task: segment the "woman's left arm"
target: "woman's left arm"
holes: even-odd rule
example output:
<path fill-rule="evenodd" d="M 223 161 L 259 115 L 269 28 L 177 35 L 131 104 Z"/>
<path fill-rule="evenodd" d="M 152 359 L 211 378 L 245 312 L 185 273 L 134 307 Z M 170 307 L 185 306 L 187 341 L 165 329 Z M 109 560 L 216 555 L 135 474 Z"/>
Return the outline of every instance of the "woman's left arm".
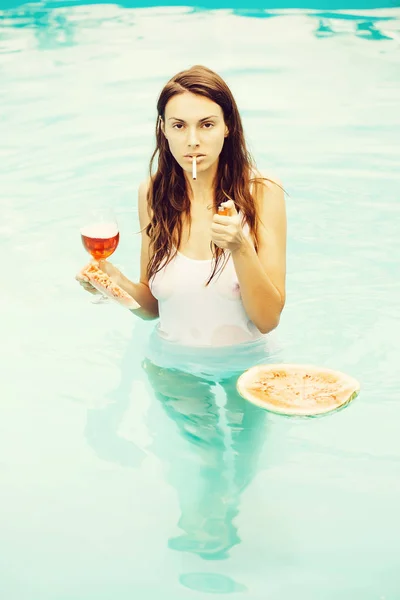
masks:
<path fill-rule="evenodd" d="M 212 239 L 219 246 L 230 250 L 240 286 L 242 301 L 246 312 L 251 320 L 262 333 L 267 333 L 278 326 L 286 297 L 285 287 L 286 273 L 286 247 L 287 225 L 284 192 L 277 184 L 264 180 L 256 200 L 258 207 L 258 235 L 259 241 L 257 254 L 249 239 L 245 237 L 241 225 L 240 218 L 232 201 L 224 203 L 225 208 L 229 208 L 229 216 L 215 215 L 212 230 Z"/>

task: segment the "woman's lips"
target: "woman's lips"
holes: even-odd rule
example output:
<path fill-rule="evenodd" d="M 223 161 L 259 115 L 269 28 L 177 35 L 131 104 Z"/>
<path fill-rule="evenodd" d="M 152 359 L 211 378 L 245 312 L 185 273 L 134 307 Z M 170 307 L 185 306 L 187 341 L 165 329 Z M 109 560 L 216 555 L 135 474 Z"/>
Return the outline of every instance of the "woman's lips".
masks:
<path fill-rule="evenodd" d="M 197 163 L 201 160 L 205 158 L 205 155 L 195 155 L 196 160 L 196 164 Z M 189 155 L 185 156 L 185 158 L 186 160 L 191 161 L 193 160 L 193 157 Z"/>

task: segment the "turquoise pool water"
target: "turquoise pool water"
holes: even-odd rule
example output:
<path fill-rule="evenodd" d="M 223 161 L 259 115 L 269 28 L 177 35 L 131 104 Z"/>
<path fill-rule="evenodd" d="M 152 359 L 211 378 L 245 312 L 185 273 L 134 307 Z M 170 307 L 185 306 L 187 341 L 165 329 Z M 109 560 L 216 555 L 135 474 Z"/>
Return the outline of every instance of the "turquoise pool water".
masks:
<path fill-rule="evenodd" d="M 0 4 L 0 155 L 2 295 L 0 482 L 0 592 L 6 600 L 200 600 L 221 594 L 259 600 L 399 600 L 400 402 L 399 360 L 400 356 L 399 208 L 400 172 L 400 8 L 394 1 L 378 9 L 366 3 L 353 10 L 313 3 L 311 8 L 192 9 L 63 3 L 8 4 Z M 287 188 L 288 234 L 287 304 L 277 333 L 281 361 L 314 363 L 344 370 L 360 380 L 363 392 L 346 410 L 317 420 L 284 419 L 252 408 L 234 394 L 234 377 L 216 384 L 191 377 L 169 377 L 143 362 L 145 343 L 155 324 L 139 322 L 116 305 L 93 305 L 74 280 L 74 274 L 87 259 L 78 236 L 83 212 L 94 205 L 110 205 L 117 211 L 122 237 L 114 261 L 133 278 L 137 277 L 139 244 L 136 193 L 152 152 L 156 97 L 165 81 L 175 72 L 200 62 L 222 73 L 237 98 L 251 149 L 260 168 L 278 174 Z"/>

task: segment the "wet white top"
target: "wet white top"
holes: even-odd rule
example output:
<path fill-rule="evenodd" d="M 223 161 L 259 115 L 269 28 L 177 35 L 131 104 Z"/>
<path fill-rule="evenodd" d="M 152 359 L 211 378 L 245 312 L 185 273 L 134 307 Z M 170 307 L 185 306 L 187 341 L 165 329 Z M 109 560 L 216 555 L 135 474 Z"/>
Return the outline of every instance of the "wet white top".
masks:
<path fill-rule="evenodd" d="M 178 252 L 171 262 L 152 277 L 149 284 L 152 293 L 158 301 L 160 320 L 158 326 L 158 334 L 166 340 L 187 346 L 207 346 L 211 347 L 233 345 L 256 340 L 264 337 L 247 315 L 242 302 L 239 283 L 232 258 L 230 254 L 224 269 L 216 275 L 206 288 L 205 284 L 213 270 L 213 261 L 191 259 Z M 249 233 L 248 225 L 244 224 L 245 235 Z"/>

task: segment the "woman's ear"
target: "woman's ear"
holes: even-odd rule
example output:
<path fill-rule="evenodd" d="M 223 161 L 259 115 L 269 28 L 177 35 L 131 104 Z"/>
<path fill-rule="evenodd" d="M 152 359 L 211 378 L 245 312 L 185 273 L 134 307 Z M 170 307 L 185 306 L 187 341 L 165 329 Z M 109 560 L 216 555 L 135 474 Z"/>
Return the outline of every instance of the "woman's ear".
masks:
<path fill-rule="evenodd" d="M 228 137 L 229 134 L 229 130 L 227 126 L 225 128 L 225 132 L 224 136 L 225 138 Z"/>

